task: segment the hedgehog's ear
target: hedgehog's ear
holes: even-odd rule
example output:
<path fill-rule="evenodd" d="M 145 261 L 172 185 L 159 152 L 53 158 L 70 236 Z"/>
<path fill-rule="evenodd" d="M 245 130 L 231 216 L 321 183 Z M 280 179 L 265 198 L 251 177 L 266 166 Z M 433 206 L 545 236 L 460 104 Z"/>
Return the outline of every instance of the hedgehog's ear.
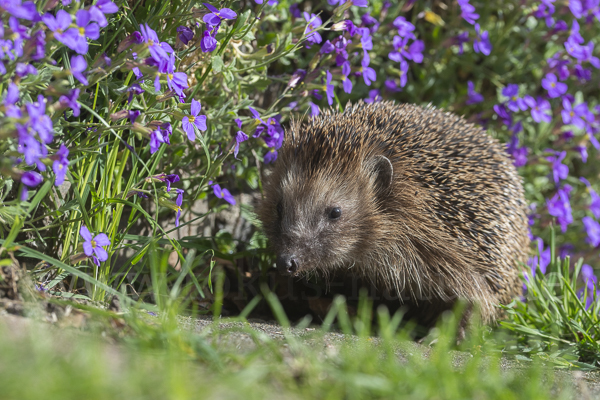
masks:
<path fill-rule="evenodd" d="M 375 176 L 375 183 L 376 187 L 380 190 L 387 190 L 391 186 L 393 179 L 393 167 L 391 161 L 386 157 L 382 155 L 377 155 L 370 160 L 371 170 Z"/>

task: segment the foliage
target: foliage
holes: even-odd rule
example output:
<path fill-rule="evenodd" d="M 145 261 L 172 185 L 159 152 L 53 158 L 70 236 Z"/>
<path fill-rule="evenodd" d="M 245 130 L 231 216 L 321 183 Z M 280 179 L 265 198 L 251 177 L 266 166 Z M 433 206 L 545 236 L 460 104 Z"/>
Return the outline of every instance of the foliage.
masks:
<path fill-rule="evenodd" d="M 244 324 L 225 320 L 209 325 L 200 333 L 180 328 L 168 313 L 154 317 L 128 314 L 124 316 L 126 322 L 135 332 L 135 336 L 126 335 L 120 346 L 71 333 L 39 332 L 35 329 L 23 329 L 18 337 L 0 328 L 0 350 L 3 356 L 0 365 L 0 380 L 4 397 L 10 399 L 30 399 L 42 397 L 49 399 L 104 398 L 127 399 L 136 397 L 149 399 L 228 398 L 309 398 L 456 399 L 473 398 L 496 399 L 532 399 L 569 398 L 573 395 L 570 383 L 539 363 L 523 370 L 518 363 L 503 371 L 497 353 L 489 355 L 486 344 L 477 336 L 464 346 L 471 352 L 459 353 L 449 351 L 458 320 L 450 315 L 440 324 L 436 344 L 431 348 L 410 343 L 405 335 L 394 335 L 399 319 L 384 316 L 380 321 L 381 339 L 374 339 L 362 334 L 358 337 L 327 333 L 325 327 L 306 334 L 305 327 L 296 328 L 293 332 L 283 327 L 283 338 L 277 339 Z M 120 317 L 114 315 L 106 317 L 100 331 L 109 337 L 119 333 L 108 326 Z M 356 320 L 364 326 L 368 326 L 368 318 Z M 344 303 L 340 302 L 339 312 L 345 313 Z"/>
<path fill-rule="evenodd" d="M 527 277 L 525 300 L 515 300 L 512 305 L 503 307 L 508 315 L 508 319 L 500 323 L 502 327 L 515 333 L 514 340 L 505 345 L 505 351 L 514 352 L 522 357 L 534 355 L 563 367 L 574 367 L 593 368 L 598 366 L 600 349 L 597 339 L 600 327 L 599 306 L 593 272 L 582 268 L 582 260 L 576 263 L 572 273 L 569 258 L 561 259 L 555 256 L 554 234 L 552 236 L 550 262 L 544 275 L 537 265 L 537 274 Z M 578 280 L 581 275 L 586 283 L 583 288 L 579 288 Z"/>

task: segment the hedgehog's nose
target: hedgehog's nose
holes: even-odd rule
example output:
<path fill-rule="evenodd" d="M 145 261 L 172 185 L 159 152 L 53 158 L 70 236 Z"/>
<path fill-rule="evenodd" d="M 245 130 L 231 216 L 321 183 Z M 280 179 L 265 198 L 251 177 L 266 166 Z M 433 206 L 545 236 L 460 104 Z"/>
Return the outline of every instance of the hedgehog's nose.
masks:
<path fill-rule="evenodd" d="M 285 275 L 292 275 L 297 272 L 299 267 L 297 259 L 295 255 L 278 255 L 276 262 L 277 267 L 280 272 Z"/>

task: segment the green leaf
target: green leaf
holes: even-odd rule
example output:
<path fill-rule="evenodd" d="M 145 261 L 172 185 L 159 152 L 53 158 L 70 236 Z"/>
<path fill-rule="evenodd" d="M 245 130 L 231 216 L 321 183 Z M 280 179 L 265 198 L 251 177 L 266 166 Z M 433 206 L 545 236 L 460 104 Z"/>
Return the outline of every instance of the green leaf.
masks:
<path fill-rule="evenodd" d="M 221 72 L 224 66 L 224 64 L 221 56 L 217 55 L 214 55 L 212 59 L 212 69 L 216 72 Z"/>

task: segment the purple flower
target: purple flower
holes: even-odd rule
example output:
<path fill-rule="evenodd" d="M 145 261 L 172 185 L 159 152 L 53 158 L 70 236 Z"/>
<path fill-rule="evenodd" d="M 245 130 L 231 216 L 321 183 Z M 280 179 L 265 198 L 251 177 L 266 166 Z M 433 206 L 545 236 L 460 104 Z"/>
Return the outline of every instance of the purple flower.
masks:
<path fill-rule="evenodd" d="M 134 31 L 133 33 L 129 35 L 124 39 L 120 42 L 117 48 L 117 52 L 120 53 L 128 49 L 133 45 L 136 44 L 140 44 L 144 42 L 144 39 L 141 33 L 137 31 Z"/>
<path fill-rule="evenodd" d="M 594 272 L 593 268 L 589 265 L 587 264 L 583 264 L 581 270 L 582 277 L 584 282 L 589 290 L 592 291 L 594 290 L 598 280 L 594 273 Z"/>
<path fill-rule="evenodd" d="M 545 157 L 548 161 L 552 162 L 552 170 L 555 183 L 558 185 L 560 179 L 566 179 L 569 171 L 568 166 L 562 164 L 562 160 L 566 157 L 566 151 L 558 152 L 556 150 L 555 155 Z"/>
<path fill-rule="evenodd" d="M 276 116 L 268 119 L 265 125 L 266 129 L 266 133 L 264 136 L 265 144 L 269 147 L 277 149 L 280 148 L 283 142 L 284 132 L 282 127 L 280 123 L 281 115 Z"/>
<path fill-rule="evenodd" d="M 80 55 L 76 55 L 71 58 L 71 70 L 70 70 L 72 74 L 78 81 L 87 86 L 89 83 L 87 79 L 82 73 L 87 69 L 87 63 L 84 57 Z"/>
<path fill-rule="evenodd" d="M 83 246 L 84 252 L 88 257 L 93 257 L 94 262 L 99 266 L 99 262 L 102 262 L 108 260 L 108 255 L 107 251 L 102 247 L 111 245 L 111 243 L 108 237 L 105 233 L 101 233 L 92 238 L 92 236 L 90 232 L 86 226 L 83 224 L 80 230 L 80 234 L 84 240 Z"/>
<path fill-rule="evenodd" d="M 186 132 L 189 140 L 194 141 L 196 137 L 195 131 L 194 127 L 195 127 L 202 131 L 207 131 L 206 119 L 205 115 L 198 116 L 201 110 L 201 103 L 192 98 L 191 107 L 191 113 L 189 116 L 185 116 L 182 121 L 183 130 Z"/>
<path fill-rule="evenodd" d="M 565 93 L 568 89 L 567 84 L 558 81 L 556 75 L 552 73 L 548 73 L 542 81 L 542 87 L 548 91 L 548 97 L 553 98 L 559 97 Z"/>
<path fill-rule="evenodd" d="M 62 143 L 60 149 L 56 153 L 54 157 L 53 166 L 53 170 L 55 174 L 55 186 L 59 186 L 63 183 L 68 169 L 69 163 L 68 157 L 69 151 L 67 147 Z"/>
<path fill-rule="evenodd" d="M 326 73 L 327 80 L 326 78 L 326 93 L 329 106 L 333 104 L 334 94 L 334 88 L 332 84 L 331 85 L 332 76 L 331 74 L 328 70 Z"/>
<path fill-rule="evenodd" d="M 308 24 L 304 32 L 307 36 L 307 42 L 313 44 L 318 44 L 322 42 L 322 38 L 318 31 L 317 33 L 315 30 L 322 25 L 322 21 L 320 17 L 314 14 L 310 14 L 306 12 L 303 13 L 305 19 Z"/>
<path fill-rule="evenodd" d="M 378 89 L 374 89 L 369 91 L 369 96 L 365 99 L 364 100 L 365 103 L 370 103 L 377 102 L 382 100 L 382 98 L 380 95 L 380 90 Z"/>
<path fill-rule="evenodd" d="M 241 129 L 242 129 L 242 121 L 239 119 L 235 119 L 235 121 L 239 129 L 236 133 L 236 138 L 235 136 L 236 143 L 234 149 L 234 157 L 238 158 L 237 157 L 237 155 L 239 150 L 239 146 L 241 142 L 248 140 L 248 135 L 244 133 Z"/>
<path fill-rule="evenodd" d="M 153 154 L 159 149 L 161 143 L 165 143 L 165 139 L 163 134 L 161 130 L 157 128 L 150 133 L 150 153 Z"/>
<path fill-rule="evenodd" d="M 590 194 L 591 200 L 591 202 L 589 208 L 590 210 L 593 214 L 595 218 L 600 218 L 600 197 L 591 186 L 590 182 L 586 179 L 582 177 L 581 176 L 580 180 L 585 183 Z"/>
<path fill-rule="evenodd" d="M 466 104 L 469 105 L 479 103 L 484 101 L 484 100 L 483 96 L 475 91 L 473 82 L 472 81 L 468 81 L 468 89 L 467 93 L 468 97 Z"/>
<path fill-rule="evenodd" d="M 354 25 L 352 21 L 348 20 L 343 20 L 345 21 L 340 21 L 332 25 L 331 30 L 336 31 L 344 31 L 348 32 L 351 37 L 355 35 L 357 32 L 358 28 Z"/>
<path fill-rule="evenodd" d="M 180 98 L 185 97 L 183 90 L 189 87 L 187 80 L 187 75 L 182 72 L 175 72 L 175 56 L 176 55 L 172 54 L 166 59 L 161 60 L 160 64 L 158 69 L 160 73 L 166 75 L 168 87 L 176 93 Z M 159 75 L 155 79 L 155 88 L 158 87 L 158 91 L 160 90 L 160 86 Z"/>
<path fill-rule="evenodd" d="M 586 146 L 575 146 L 575 148 L 574 149 L 579 153 L 582 160 L 585 164 L 587 162 L 588 154 Z M 600 216 L 595 217 L 598 218 L 600 217 Z"/>
<path fill-rule="evenodd" d="M 38 142 L 26 126 L 20 124 L 16 124 L 16 127 L 18 135 L 18 151 L 24 156 L 24 160 L 27 165 L 37 165 L 41 171 L 45 171 L 46 168 L 44 163 L 39 160 L 47 155 L 47 149 Z"/>
<path fill-rule="evenodd" d="M 575 126 L 580 129 L 585 129 L 585 121 L 582 119 L 587 113 L 589 111 L 586 103 L 581 103 L 573 107 L 570 100 L 565 97 L 562 101 L 563 105 L 563 109 L 561 113 L 562 118 L 565 125 L 571 124 Z"/>
<path fill-rule="evenodd" d="M 108 24 L 106 19 L 105 14 L 110 14 L 118 12 L 118 6 L 114 3 L 109 0 L 98 0 L 96 4 L 92 6 L 89 10 L 92 21 L 96 21 L 100 27 L 104 27 Z"/>
<path fill-rule="evenodd" d="M 350 79 L 348 79 L 348 75 L 349 75 L 351 71 L 350 64 L 349 62 L 345 62 L 342 67 L 342 76 L 343 90 L 347 93 L 351 93 L 353 85 Z"/>
<path fill-rule="evenodd" d="M 314 116 L 318 116 L 320 113 L 320 109 L 318 105 L 310 101 L 309 100 L 310 111 L 310 115 L 314 117 Z"/>
<path fill-rule="evenodd" d="M 461 17 L 470 24 L 473 25 L 475 22 L 479 17 L 479 16 L 475 11 L 475 7 L 470 4 L 469 5 L 469 0 L 458 0 L 458 3 L 461 8 Z"/>
<path fill-rule="evenodd" d="M 523 146 L 524 147 L 519 147 L 519 140 L 516 134 L 511 135 L 511 141 L 507 145 L 506 151 L 513 157 L 515 167 L 521 167 L 527 164 L 527 156 L 529 151 L 527 147 Z"/>
<path fill-rule="evenodd" d="M 211 5 L 207 3 L 203 3 L 205 7 L 206 7 L 212 12 L 203 16 L 203 20 L 207 25 L 212 27 L 220 25 L 221 21 L 224 19 L 233 19 L 237 18 L 237 14 L 229 8 L 224 8 L 220 10 Z"/>
<path fill-rule="evenodd" d="M 63 36 L 63 42 L 66 46 L 80 54 L 87 54 L 89 46 L 87 40 L 88 38 L 94 40 L 99 39 L 99 27 L 97 23 L 90 23 L 91 18 L 89 10 L 80 9 L 76 14 L 76 23 L 77 27 L 68 29 Z"/>
<path fill-rule="evenodd" d="M 168 193 L 171 189 L 171 184 L 180 181 L 180 177 L 176 174 L 169 174 L 164 177 L 164 181 L 167 185 L 167 191 Z"/>
<path fill-rule="evenodd" d="M 145 92 L 138 83 L 133 83 L 127 90 L 128 93 L 129 91 L 128 103 L 131 103 L 132 100 L 134 95 L 138 95 L 143 93 Z"/>
<path fill-rule="evenodd" d="M 590 244 L 594 247 L 600 246 L 600 224 L 591 217 L 586 216 L 582 218 L 582 219 L 587 235 L 586 242 Z"/>
<path fill-rule="evenodd" d="M 15 73 L 16 75 L 21 77 L 22 78 L 28 75 L 37 75 L 37 68 L 30 64 L 18 63 L 15 69 Z"/>
<path fill-rule="evenodd" d="M 290 10 L 290 14 L 295 18 L 299 18 L 302 17 L 302 12 L 300 11 L 299 4 L 297 3 L 295 3 L 291 5 L 289 9 Z"/>
<path fill-rule="evenodd" d="M 384 82 L 384 86 L 386 90 L 393 93 L 396 92 L 400 92 L 402 89 L 398 86 L 397 82 L 393 79 L 386 79 Z"/>
<path fill-rule="evenodd" d="M 476 53 L 481 53 L 487 56 L 491 53 L 492 47 L 491 43 L 489 39 L 489 32 L 485 31 L 481 32 L 480 25 L 476 22 L 475 29 L 477 34 L 477 38 L 475 39 L 473 44 L 473 48 Z"/>
<path fill-rule="evenodd" d="M 534 16 L 537 18 L 544 18 L 547 26 L 550 27 L 554 25 L 554 19 L 552 16 L 555 11 L 555 6 L 550 2 L 555 0 L 548 1 L 542 1 L 537 10 L 535 11 Z"/>
<path fill-rule="evenodd" d="M 43 143 L 50 143 L 53 139 L 53 123 L 49 116 L 45 114 L 46 104 L 46 100 L 43 95 L 38 95 L 38 98 L 36 102 L 26 104 L 26 107 L 29 118 L 29 123 L 32 129 L 37 132 Z"/>
<path fill-rule="evenodd" d="M 8 86 L 5 99 L 3 100 L 3 104 L 6 106 L 10 105 L 14 106 L 19 100 L 20 95 L 18 87 L 15 83 L 11 82 L 8 85 Z M 20 116 L 19 116 L 15 118 L 20 118 Z"/>
<path fill-rule="evenodd" d="M 185 26 L 179 26 L 177 29 L 178 34 L 178 38 L 180 39 L 182 43 L 186 45 L 193 39 L 194 33 L 191 29 Z"/>
<path fill-rule="evenodd" d="M 215 50 L 218 43 L 217 41 L 211 34 L 207 29 L 203 33 L 203 37 L 201 41 L 201 50 L 204 52 L 211 52 Z"/>
<path fill-rule="evenodd" d="M 530 96 L 526 96 L 525 101 L 531 110 L 531 115 L 534 121 L 538 123 L 542 121 L 547 122 L 551 122 L 552 118 L 551 113 L 546 112 L 551 111 L 551 107 L 549 101 L 538 96 L 537 102 Z"/>
<path fill-rule="evenodd" d="M 600 61 L 597 57 L 593 56 L 594 44 L 591 40 L 588 44 L 582 47 L 583 54 L 582 61 L 587 61 L 591 63 L 595 68 L 600 68 Z"/>
<path fill-rule="evenodd" d="M 368 13 L 365 14 L 360 17 L 363 24 L 363 25 L 367 26 L 371 25 L 370 31 L 372 33 L 376 32 L 379 28 L 380 25 L 378 20 L 372 16 Z"/>
<path fill-rule="evenodd" d="M 21 176 L 21 181 L 24 186 L 21 191 L 20 200 L 23 201 L 27 200 L 28 188 L 32 188 L 38 186 L 43 180 L 43 176 L 38 173 L 34 171 L 25 171 Z"/>
<path fill-rule="evenodd" d="M 42 20 L 54 34 L 54 38 L 56 38 L 61 43 L 65 44 L 65 32 L 69 27 L 72 21 L 72 18 L 70 14 L 64 10 L 57 10 L 56 18 L 49 13 L 47 13 L 42 16 Z"/>
<path fill-rule="evenodd" d="M 372 37 L 369 29 L 364 27 L 362 28 L 358 28 L 358 32 L 361 36 L 361 45 L 363 49 L 365 51 L 374 49 L 373 48 Z"/>
<path fill-rule="evenodd" d="M 508 109 L 514 112 L 523 111 L 527 109 L 527 105 L 524 99 L 518 97 L 519 88 L 517 84 L 508 84 L 502 91 L 502 95 L 509 98 L 509 99 L 506 105 Z"/>
<path fill-rule="evenodd" d="M 80 115 L 80 105 L 77 100 L 81 89 L 76 88 L 76 89 L 71 90 L 69 94 L 65 96 L 65 95 L 60 96 L 59 101 L 62 107 L 71 108 L 75 117 Z"/>
<path fill-rule="evenodd" d="M 269 164 L 274 162 L 277 159 L 278 153 L 275 149 L 270 149 L 265 155 L 263 160 L 265 164 Z"/>
<path fill-rule="evenodd" d="M 334 51 L 335 50 L 335 46 L 328 40 L 321 46 L 321 48 L 319 52 L 322 54 L 328 54 Z"/>
<path fill-rule="evenodd" d="M 544 250 L 544 244 L 542 239 L 538 237 L 537 242 L 537 246 L 538 254 L 530 258 L 528 264 L 530 267 L 533 278 L 536 274 L 538 266 L 540 270 L 544 275 L 551 260 L 551 250 L 549 246 Z"/>
<path fill-rule="evenodd" d="M 152 177 L 146 178 L 146 182 L 165 182 L 167 185 L 167 191 L 168 193 L 171 189 L 171 184 L 175 183 L 179 181 L 180 181 L 180 177 L 176 174 L 171 174 L 161 173 L 161 174 L 150 176 Z"/>
<path fill-rule="evenodd" d="M 409 67 L 408 62 L 405 60 L 401 60 L 400 65 L 400 87 L 404 87 L 407 83 L 407 75 Z"/>
<path fill-rule="evenodd" d="M 549 214 L 556 217 L 561 227 L 561 231 L 564 233 L 566 230 L 568 225 L 573 222 L 570 202 L 569 197 L 569 193 L 572 189 L 570 185 L 565 185 L 563 188 L 559 189 L 555 195 L 551 199 L 547 199 L 547 206 Z"/>
<path fill-rule="evenodd" d="M 415 38 L 413 31 L 415 30 L 415 26 L 410 22 L 407 21 L 404 17 L 400 16 L 394 20 L 393 25 L 397 28 L 399 37 L 405 37 L 413 39 Z"/>
<path fill-rule="evenodd" d="M 168 59 L 168 53 L 173 53 L 173 49 L 165 42 L 160 42 L 156 33 L 156 32 L 149 27 L 147 23 L 143 25 L 140 25 L 140 30 L 144 40 L 148 45 L 151 57 L 159 64 L 163 59 Z"/>
<path fill-rule="evenodd" d="M 570 36 L 565 42 L 564 45 L 567 52 L 570 56 L 580 61 L 584 59 L 585 55 L 583 47 L 579 43 L 578 37 L 574 36 Z"/>
<path fill-rule="evenodd" d="M 263 132 L 265 123 L 262 119 L 258 111 L 251 107 L 247 107 L 252 114 L 255 120 L 255 122 L 259 124 L 260 131 L 257 127 L 257 130 L 253 136 L 253 137 L 257 137 Z"/>
<path fill-rule="evenodd" d="M 578 19 L 582 17 L 583 15 L 583 6 L 580 0 L 570 0 L 568 1 L 569 9 L 570 9 L 572 14 Z"/>
<path fill-rule="evenodd" d="M 374 82 L 377 78 L 376 72 L 373 68 L 366 66 L 368 65 L 363 65 L 361 69 L 361 71 L 364 81 L 367 86 L 370 86 L 372 82 Z"/>
<path fill-rule="evenodd" d="M 35 187 L 41 183 L 44 179 L 41 175 L 34 171 L 25 171 L 21 177 L 21 183 L 22 183 L 26 186 L 31 187 Z"/>
<path fill-rule="evenodd" d="M 459 46 L 459 55 L 462 55 L 464 51 L 464 44 L 469 42 L 468 35 L 469 37 L 469 35 L 468 31 L 463 31 L 458 35 L 453 38 L 453 43 Z"/>
<path fill-rule="evenodd" d="M 129 119 L 131 124 L 134 124 L 136 120 L 139 116 L 142 113 L 138 110 L 128 110 L 128 119 Z"/>
<path fill-rule="evenodd" d="M 14 1 L 4 1 L 0 2 L 0 8 L 5 9 L 8 13 L 14 17 L 31 21 L 35 22 L 39 21 L 39 14 L 36 9 L 35 3 L 31 1 L 27 1 L 22 3 L 20 0 Z"/>
<path fill-rule="evenodd" d="M 176 222 L 175 224 L 177 228 L 179 225 L 179 221 L 182 209 L 181 206 L 182 206 L 183 196 L 184 190 L 182 189 L 176 188 L 175 191 L 177 195 L 176 202 L 177 209 L 176 218 Z"/>
<path fill-rule="evenodd" d="M 586 81 L 590 81 L 592 76 L 592 70 L 590 69 L 584 68 L 580 65 L 578 63 L 575 67 L 575 75 L 579 80 L 581 83 L 585 83 Z"/>
<path fill-rule="evenodd" d="M 33 51 L 33 54 L 31 56 L 32 60 L 37 61 L 42 60 L 45 56 L 46 36 L 45 31 L 40 29 L 34 33 L 32 39 L 27 43 L 26 48 L 27 52 Z"/>
<path fill-rule="evenodd" d="M 234 198 L 228 190 L 229 189 L 222 189 L 219 184 L 215 184 L 214 186 L 213 184 L 213 191 L 216 197 L 224 199 L 227 202 L 232 205 L 233 205 L 237 204 Z"/>
<path fill-rule="evenodd" d="M 16 57 L 21 57 L 23 54 L 23 47 L 24 41 L 30 38 L 27 27 L 20 24 L 16 18 L 11 16 L 9 19 L 9 27 L 12 32 L 11 36 L 12 42 L 12 50 L 14 51 L 14 55 L 8 54 L 10 59 L 12 60 Z"/>
<path fill-rule="evenodd" d="M 505 103 L 501 103 L 503 104 L 497 104 L 492 107 L 500 119 L 504 124 L 508 126 L 512 124 L 512 118 L 507 107 Z"/>
<path fill-rule="evenodd" d="M 338 66 L 343 64 L 344 62 L 348 61 L 348 54 L 347 50 L 348 40 L 346 39 L 342 36 L 341 35 L 335 43 L 334 48 L 334 49 L 336 53 L 336 63 Z M 363 51 L 363 53 L 367 53 L 365 52 Z"/>

